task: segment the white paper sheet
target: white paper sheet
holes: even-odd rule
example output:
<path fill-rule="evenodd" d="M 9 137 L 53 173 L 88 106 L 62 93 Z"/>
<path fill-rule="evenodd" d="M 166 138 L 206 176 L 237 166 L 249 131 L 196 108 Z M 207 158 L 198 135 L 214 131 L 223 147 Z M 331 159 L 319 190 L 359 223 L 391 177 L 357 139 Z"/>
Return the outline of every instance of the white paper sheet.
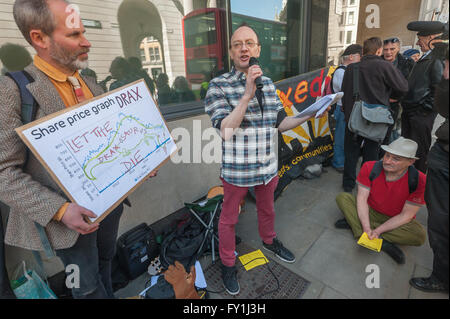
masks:
<path fill-rule="evenodd" d="M 294 117 L 298 118 L 315 115 L 316 118 L 320 117 L 327 109 L 329 106 L 334 104 L 338 102 L 344 96 L 344 92 L 337 92 L 339 93 L 324 96 L 313 104 L 301 112 L 297 115 Z"/>

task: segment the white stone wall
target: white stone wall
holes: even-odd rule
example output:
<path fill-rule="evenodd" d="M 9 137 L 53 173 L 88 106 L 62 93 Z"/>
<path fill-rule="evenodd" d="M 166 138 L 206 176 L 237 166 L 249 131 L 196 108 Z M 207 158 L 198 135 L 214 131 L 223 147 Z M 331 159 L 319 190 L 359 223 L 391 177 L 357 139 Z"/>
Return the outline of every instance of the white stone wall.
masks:
<path fill-rule="evenodd" d="M 109 75 L 109 68 L 113 59 L 118 56 L 124 56 L 127 50 L 122 47 L 122 42 L 118 20 L 118 12 L 120 5 L 125 1 L 121 0 L 72 0 L 71 3 L 78 5 L 83 19 L 99 20 L 102 25 L 102 29 L 86 28 L 86 36 L 92 45 L 90 56 L 90 68 L 96 71 L 99 79 L 100 80 Z M 181 22 L 182 16 L 175 6 L 172 1 L 164 0 L 148 0 L 156 7 L 161 19 L 163 38 L 164 57 L 166 72 L 169 77 L 170 84 L 176 76 L 185 75 L 184 51 L 183 47 L 182 26 Z M 12 10 L 14 0 L 0 0 L 0 46 L 7 42 L 23 45 L 34 55 L 35 51 L 23 38 L 14 21 Z M 134 3 L 138 1 L 130 1 Z"/>

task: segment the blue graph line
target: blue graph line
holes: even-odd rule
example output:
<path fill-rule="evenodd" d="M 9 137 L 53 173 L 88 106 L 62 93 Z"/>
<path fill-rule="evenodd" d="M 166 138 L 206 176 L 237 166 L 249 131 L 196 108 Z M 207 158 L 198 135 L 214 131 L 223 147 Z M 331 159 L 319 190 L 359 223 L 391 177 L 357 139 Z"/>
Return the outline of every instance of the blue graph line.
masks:
<path fill-rule="evenodd" d="M 164 145 L 171 140 L 169 136 L 163 143 L 159 145 L 152 151 L 147 155 L 139 162 L 134 166 L 117 178 L 103 189 L 98 192 L 101 193 L 103 192 L 111 186 L 117 181 L 125 175 L 132 169 L 148 157 L 153 153 L 155 152 Z"/>

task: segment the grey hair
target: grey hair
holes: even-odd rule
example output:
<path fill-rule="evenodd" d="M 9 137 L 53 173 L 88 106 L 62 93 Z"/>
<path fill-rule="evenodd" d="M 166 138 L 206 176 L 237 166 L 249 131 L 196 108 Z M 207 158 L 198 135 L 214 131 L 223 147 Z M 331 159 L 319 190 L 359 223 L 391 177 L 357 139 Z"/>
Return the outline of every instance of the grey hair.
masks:
<path fill-rule="evenodd" d="M 13 13 L 15 21 L 19 29 L 28 43 L 32 44 L 30 35 L 30 31 L 34 29 L 40 30 L 47 35 L 51 35 L 56 27 L 56 21 L 48 5 L 48 0 L 16 0 L 13 7 Z"/>

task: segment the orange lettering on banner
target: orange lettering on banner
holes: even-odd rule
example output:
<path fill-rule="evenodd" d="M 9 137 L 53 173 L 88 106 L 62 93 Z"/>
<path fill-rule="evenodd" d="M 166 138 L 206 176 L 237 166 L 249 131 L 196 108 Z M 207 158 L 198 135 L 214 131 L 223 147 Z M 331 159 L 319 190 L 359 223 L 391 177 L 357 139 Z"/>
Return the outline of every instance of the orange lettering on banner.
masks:
<path fill-rule="evenodd" d="M 294 95 L 296 103 L 302 103 L 306 100 L 308 96 L 306 94 L 305 96 L 300 98 L 300 95 L 307 93 L 308 93 L 308 82 L 305 80 L 299 83 L 297 87 Z"/>
<path fill-rule="evenodd" d="M 292 108 L 293 104 L 289 99 L 289 97 L 292 92 L 292 88 L 289 87 L 287 94 L 281 91 L 282 90 L 277 90 L 278 95 L 284 107 Z"/>

